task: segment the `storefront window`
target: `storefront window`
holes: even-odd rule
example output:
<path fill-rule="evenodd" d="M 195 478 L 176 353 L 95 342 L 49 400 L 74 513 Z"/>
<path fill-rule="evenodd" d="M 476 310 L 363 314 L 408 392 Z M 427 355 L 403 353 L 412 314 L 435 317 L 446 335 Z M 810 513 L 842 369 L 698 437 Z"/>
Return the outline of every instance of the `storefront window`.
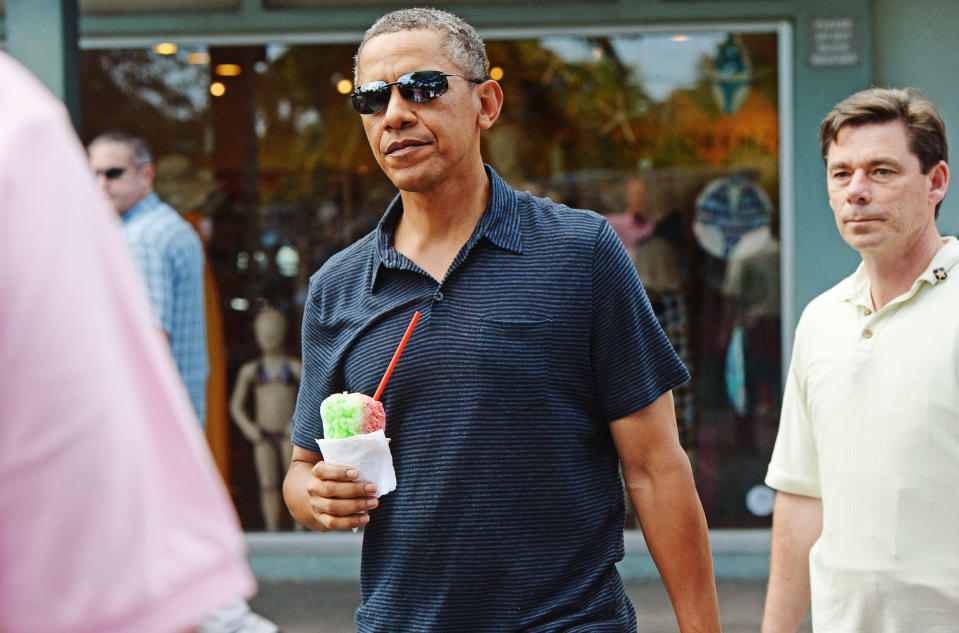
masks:
<path fill-rule="evenodd" d="M 768 525 L 769 493 L 760 487 L 776 430 L 781 384 L 779 269 L 779 37 L 774 29 L 711 30 L 547 36 L 489 40 L 491 73 L 502 85 L 507 99 L 501 118 L 484 137 L 484 157 L 512 186 L 605 214 L 625 242 L 664 328 L 695 378 L 675 394 L 680 435 L 691 457 L 711 526 Z M 253 328 L 267 307 L 286 324 L 283 346 L 292 358 L 299 354 L 298 332 L 308 277 L 331 255 L 373 228 L 395 191 L 373 160 L 359 118 L 348 104 L 355 44 L 181 47 L 176 50 L 91 49 L 83 53 L 83 128 L 86 141 L 102 131 L 122 129 L 142 135 L 152 144 L 158 166 L 157 192 L 194 222 L 204 237 L 209 259 L 212 333 L 223 335 L 210 343 L 215 376 L 210 388 L 209 434 L 246 529 L 290 529 L 289 521 L 273 519 L 260 482 L 277 482 L 228 413 L 231 395 L 251 417 L 265 406 L 284 408 L 296 376 L 291 368 L 275 390 L 243 382 L 241 369 L 261 354 Z"/>

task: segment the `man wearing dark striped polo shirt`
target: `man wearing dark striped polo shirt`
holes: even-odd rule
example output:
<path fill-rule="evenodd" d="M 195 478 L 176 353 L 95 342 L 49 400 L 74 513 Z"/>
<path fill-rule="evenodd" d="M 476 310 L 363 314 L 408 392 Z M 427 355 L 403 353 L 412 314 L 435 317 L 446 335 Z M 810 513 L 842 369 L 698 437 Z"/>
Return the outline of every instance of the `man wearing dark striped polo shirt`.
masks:
<path fill-rule="evenodd" d="M 333 257 L 311 278 L 303 325 L 303 378 L 293 421 L 294 457 L 283 489 L 292 514 L 303 524 L 323 532 L 365 526 L 358 631 L 635 632 L 636 616 L 614 564 L 622 558 L 624 510 L 620 466 L 683 632 L 720 630 L 705 520 L 686 456 L 678 442 L 671 390 L 689 377 L 656 321 L 625 249 L 605 220 L 591 212 L 574 210 L 513 190 L 481 159 L 480 133 L 495 123 L 504 99 L 499 84 L 488 79 L 485 46 L 472 28 L 454 16 L 436 10 L 407 9 L 388 14 L 370 28 L 359 48 L 353 104 L 360 114 L 374 155 L 399 192 L 374 231 Z M 374 485 L 358 480 L 354 465 L 324 463 L 314 441 L 323 434 L 318 405 L 328 394 L 341 391 L 373 393 L 414 311 L 423 314 L 382 396 L 398 488 L 378 499 Z"/>

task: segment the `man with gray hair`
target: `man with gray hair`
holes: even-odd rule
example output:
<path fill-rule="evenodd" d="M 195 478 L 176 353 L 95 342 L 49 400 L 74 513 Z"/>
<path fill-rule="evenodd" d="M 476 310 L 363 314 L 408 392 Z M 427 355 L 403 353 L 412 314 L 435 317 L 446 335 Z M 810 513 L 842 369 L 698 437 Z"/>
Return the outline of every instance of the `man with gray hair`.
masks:
<path fill-rule="evenodd" d="M 765 482 L 778 491 L 774 509 L 771 567 L 762 632 L 795 633 L 811 602 L 813 630 L 817 633 L 898 633 L 955 631 L 959 618 L 959 502 L 956 484 L 959 450 L 959 240 L 941 237 L 935 221 L 949 183 L 945 126 L 935 104 L 915 90 L 873 89 L 853 94 L 830 111 L 821 124 L 820 137 L 830 202 L 841 237 L 862 256 L 855 273 L 809 303 L 798 324 L 777 439 Z"/>
<path fill-rule="evenodd" d="M 365 527 L 362 572 L 362 602 L 355 617 L 359 632 L 571 631 L 636 631 L 636 616 L 615 565 L 623 556 L 624 503 L 620 467 L 683 632 L 719 632 L 719 618 L 706 525 L 687 456 L 679 444 L 671 391 L 689 377 L 660 328 L 621 241 L 603 217 L 511 189 L 481 158 L 480 135 L 497 121 L 503 101 L 502 87 L 488 78 L 485 46 L 473 28 L 448 12 L 408 8 L 388 14 L 370 28 L 358 49 L 352 98 L 377 162 L 399 191 L 375 230 L 328 260 L 311 279 L 303 319 L 303 375 L 293 422 L 294 456 L 283 487 L 286 501 L 297 521 L 320 531 Z M 381 398 L 396 472 L 397 490 L 380 497 L 373 482 L 359 480 L 356 464 L 326 463 L 315 442 L 323 433 L 319 412 L 324 397 L 342 390 L 372 394 L 414 310 L 423 314 Z"/>
<path fill-rule="evenodd" d="M 174 209 L 161 201 L 152 188 L 156 170 L 150 150 L 144 139 L 124 132 L 109 132 L 97 136 L 88 146 L 88 154 L 98 182 L 121 217 L 123 234 L 148 289 L 160 328 L 168 340 L 179 371 L 201 424 L 205 422 L 206 386 L 209 370 L 206 340 L 203 276 L 204 256 L 200 238 L 186 220 Z"/>
<path fill-rule="evenodd" d="M 174 209 L 160 200 L 152 188 L 156 170 L 149 147 L 143 138 L 123 132 L 107 132 L 96 137 L 88 144 L 88 155 L 98 182 L 122 220 L 122 233 L 146 285 L 158 324 L 168 342 L 181 377 L 201 426 L 205 421 L 206 388 L 209 369 L 205 325 L 204 282 L 204 254 L 200 238 L 186 220 Z M 278 633 L 276 625 L 250 610 L 245 600 L 238 600 L 208 617 L 198 628 L 198 633 Z"/>

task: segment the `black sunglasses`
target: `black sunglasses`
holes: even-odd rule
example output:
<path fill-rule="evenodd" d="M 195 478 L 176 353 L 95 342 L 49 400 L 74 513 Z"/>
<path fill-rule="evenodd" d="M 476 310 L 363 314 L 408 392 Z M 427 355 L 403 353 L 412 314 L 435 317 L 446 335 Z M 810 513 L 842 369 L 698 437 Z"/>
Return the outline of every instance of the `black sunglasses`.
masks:
<path fill-rule="evenodd" d="M 359 114 L 374 114 L 383 110 L 389 103 L 391 96 L 391 87 L 395 85 L 403 99 L 413 103 L 426 103 L 446 93 L 449 87 L 447 76 L 459 77 L 475 84 L 482 84 L 483 80 L 472 79 L 456 74 L 432 70 L 410 72 L 401 76 L 394 82 L 375 81 L 367 83 L 355 89 L 351 94 L 351 101 L 354 108 Z"/>
<path fill-rule="evenodd" d="M 102 175 L 108 180 L 114 180 L 120 178 L 125 172 L 127 168 L 123 167 L 113 167 L 103 170 L 95 170 L 95 175 L 98 176 Z"/>

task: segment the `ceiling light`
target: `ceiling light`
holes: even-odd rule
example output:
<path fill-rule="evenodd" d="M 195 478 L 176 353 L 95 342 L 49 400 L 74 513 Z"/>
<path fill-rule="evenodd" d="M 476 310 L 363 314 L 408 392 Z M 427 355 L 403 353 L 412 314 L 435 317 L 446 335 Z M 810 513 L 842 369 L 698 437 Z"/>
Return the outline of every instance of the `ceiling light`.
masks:
<path fill-rule="evenodd" d="M 162 42 L 154 45 L 153 49 L 157 54 L 164 55 L 171 55 L 175 54 L 178 50 L 178 45 L 174 43 L 170 42 Z"/>
<path fill-rule="evenodd" d="M 227 77 L 239 76 L 241 74 L 242 70 L 241 66 L 237 64 L 227 63 L 216 64 L 214 71 L 217 75 Z"/>

